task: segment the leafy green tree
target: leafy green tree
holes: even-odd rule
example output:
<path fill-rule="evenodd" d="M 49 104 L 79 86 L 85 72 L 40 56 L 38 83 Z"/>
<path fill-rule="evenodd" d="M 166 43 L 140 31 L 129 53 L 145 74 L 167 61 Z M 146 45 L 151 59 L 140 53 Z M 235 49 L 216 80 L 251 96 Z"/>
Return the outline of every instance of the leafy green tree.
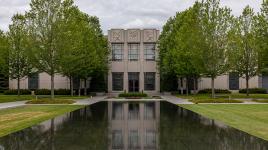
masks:
<path fill-rule="evenodd" d="M 60 24 L 59 24 L 61 32 L 59 33 L 58 44 L 57 44 L 61 58 L 59 59 L 60 65 L 60 73 L 70 78 L 70 83 L 71 95 L 73 95 L 73 78 L 78 77 L 84 80 L 85 85 L 84 94 L 87 94 L 86 83 L 88 78 L 95 74 L 95 72 L 106 74 L 108 66 L 107 67 L 108 54 L 107 41 L 103 34 L 101 30 L 99 21 L 97 17 L 92 17 L 80 11 L 77 7 L 73 6 L 73 0 L 68 0 L 64 6 L 62 11 L 63 13 L 64 19 L 60 21 Z"/>
<path fill-rule="evenodd" d="M 267 75 L 268 73 L 268 41 L 267 43 L 268 39 L 268 1 L 266 0 L 264 0 L 262 6 L 261 11 L 255 19 L 256 27 L 255 29 L 256 33 L 256 44 L 258 49 L 261 54 L 259 57 L 260 61 L 259 62 L 259 67 L 260 71 L 263 75 Z"/>
<path fill-rule="evenodd" d="M 63 17 L 64 15 L 64 19 L 59 22 L 60 30 L 59 35 L 57 39 L 59 41 L 57 45 L 61 58 L 60 56 L 59 62 L 60 68 L 59 72 L 65 76 L 67 76 L 70 80 L 70 87 L 72 97 L 73 95 L 73 78 L 76 77 L 80 67 L 78 63 L 79 61 L 79 57 L 82 38 L 82 31 L 79 29 L 84 28 L 84 26 L 83 19 L 84 15 L 77 7 L 73 6 L 73 2 L 74 1 L 70 0 L 69 1 L 65 1 L 66 4 L 64 6 L 62 12 Z"/>
<path fill-rule="evenodd" d="M 8 76 L 8 72 L 9 74 L 8 69 L 8 40 L 7 36 L 4 32 L 0 30 L 0 73 L 1 75 Z"/>
<path fill-rule="evenodd" d="M 206 45 L 207 49 L 203 51 L 201 55 L 203 62 L 204 66 L 204 70 L 203 75 L 207 77 L 211 78 L 212 97 L 215 98 L 215 93 L 214 82 L 216 77 L 222 75 L 228 71 L 228 65 L 226 59 L 226 53 L 228 38 L 228 34 L 227 34 L 229 30 L 231 25 L 231 21 L 233 17 L 229 8 L 225 7 L 220 7 L 220 0 L 203 0 L 201 5 L 200 18 L 201 29 L 203 33 L 203 41 Z"/>
<path fill-rule="evenodd" d="M 87 24 L 86 28 L 80 30 L 82 30 L 83 31 L 80 51 L 79 56 L 78 54 L 79 59 L 78 63 L 80 67 L 79 66 L 78 76 L 82 79 L 84 79 L 84 95 L 86 95 L 87 90 L 86 86 L 86 82 L 88 78 L 92 76 L 96 71 L 102 71 L 106 73 L 107 73 L 108 67 L 108 55 L 109 53 L 107 45 L 107 41 L 103 35 L 100 26 L 98 19 L 95 17 L 91 17 L 86 15 L 86 21 L 85 23 Z"/>
<path fill-rule="evenodd" d="M 162 59 L 162 66 L 170 72 L 174 72 L 178 78 L 186 78 L 186 90 L 188 95 L 189 85 L 189 81 L 193 79 L 195 86 L 195 90 L 197 86 L 196 79 L 199 78 L 202 68 L 202 63 L 200 55 L 201 50 L 203 46 L 201 39 L 202 34 L 200 33 L 200 29 L 198 16 L 199 16 L 200 3 L 196 3 L 193 7 L 183 12 L 179 13 L 173 18 L 172 27 L 168 32 L 170 33 L 168 39 L 173 39 L 171 40 L 164 41 L 166 40 L 160 37 L 160 43 L 162 44 L 159 48 L 163 48 L 165 45 L 169 47 L 165 52 L 166 53 L 161 52 L 163 56 Z"/>
<path fill-rule="evenodd" d="M 60 31 L 59 26 L 59 22 L 62 18 L 62 14 L 63 0 L 32 0 L 30 5 L 31 7 L 27 15 L 28 22 L 29 27 L 29 31 L 31 34 L 32 43 L 31 47 L 32 53 L 31 60 L 37 69 L 41 72 L 45 72 L 51 76 L 51 99 L 54 99 L 54 77 L 57 72 L 58 74 L 59 66 L 59 61 L 61 56 L 59 54 L 59 49 L 57 49 L 57 45 L 59 41 L 57 39 Z"/>
<path fill-rule="evenodd" d="M 231 36 L 230 41 L 230 55 L 229 60 L 232 67 L 232 70 L 239 73 L 242 78 L 243 76 L 246 80 L 246 83 L 247 95 L 249 95 L 249 79 L 257 75 L 258 71 L 258 50 L 255 43 L 256 43 L 255 29 L 254 18 L 254 13 L 253 9 L 248 6 L 244 9 L 244 10 L 241 16 L 236 20 L 232 29 L 230 33 Z"/>
<path fill-rule="evenodd" d="M 12 19 L 12 23 L 9 27 L 8 37 L 9 45 L 9 49 L 8 53 L 9 59 L 9 77 L 12 79 L 16 79 L 17 81 L 18 96 L 20 96 L 20 83 L 21 79 L 30 74 L 31 68 L 30 61 L 28 55 L 29 54 L 28 49 L 29 48 L 28 33 L 26 27 L 26 21 L 24 16 L 19 14 L 15 14 Z"/>

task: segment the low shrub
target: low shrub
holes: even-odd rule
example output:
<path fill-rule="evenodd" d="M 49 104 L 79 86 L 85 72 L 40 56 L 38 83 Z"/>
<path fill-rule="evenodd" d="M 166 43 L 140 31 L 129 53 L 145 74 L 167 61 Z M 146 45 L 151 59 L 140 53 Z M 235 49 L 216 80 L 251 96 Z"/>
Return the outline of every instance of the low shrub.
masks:
<path fill-rule="evenodd" d="M 68 100 L 64 99 L 65 100 L 61 99 L 53 99 L 55 100 L 47 99 L 41 99 L 39 100 L 32 100 L 25 103 L 28 104 L 72 104 L 76 102 L 72 100 Z"/>
<path fill-rule="evenodd" d="M 226 89 L 215 89 L 215 93 L 218 94 L 231 94 L 231 91 L 230 91 Z M 198 94 L 211 94 L 212 92 L 212 90 L 210 89 L 204 89 L 199 91 L 198 90 Z"/>
<path fill-rule="evenodd" d="M 17 95 L 18 91 L 19 90 L 15 90 L 11 89 L 12 90 L 8 90 L 4 91 L 4 95 Z M 25 89 L 21 89 L 20 91 L 20 95 L 30 95 L 31 94 L 31 90 Z"/>
<path fill-rule="evenodd" d="M 36 90 L 35 91 L 35 95 L 50 95 L 51 94 L 51 90 L 45 89 L 38 89 Z"/>
<path fill-rule="evenodd" d="M 58 89 L 56 90 L 55 91 L 55 95 L 70 95 L 71 94 L 71 90 L 67 89 Z"/>
<path fill-rule="evenodd" d="M 267 90 L 263 88 L 250 88 L 249 91 L 250 94 L 267 94 Z M 239 93 L 245 93 L 248 91 L 245 89 L 241 89 L 240 88 Z"/>
<path fill-rule="evenodd" d="M 131 98 L 129 97 L 133 98 L 141 97 L 145 97 L 149 96 L 145 93 L 122 93 L 118 95 L 120 96 L 119 97 Z"/>
<path fill-rule="evenodd" d="M 68 89 L 55 89 L 54 92 L 55 95 L 70 95 L 71 93 L 72 92 Z M 51 90 L 47 89 L 37 89 L 36 91 L 35 89 L 35 94 L 38 95 L 50 95 L 51 94 Z"/>

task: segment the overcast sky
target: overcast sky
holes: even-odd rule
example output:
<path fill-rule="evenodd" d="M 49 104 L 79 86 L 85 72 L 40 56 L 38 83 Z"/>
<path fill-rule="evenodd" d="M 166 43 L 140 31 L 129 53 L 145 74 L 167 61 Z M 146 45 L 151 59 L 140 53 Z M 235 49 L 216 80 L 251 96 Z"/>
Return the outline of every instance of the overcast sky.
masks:
<path fill-rule="evenodd" d="M 94 15 L 99 17 L 103 31 L 106 33 L 108 29 L 115 28 L 154 28 L 161 29 L 166 21 L 170 16 L 174 16 L 177 11 L 182 11 L 184 10 L 193 4 L 195 0 L 74 0 L 76 5 L 84 12 L 88 13 L 90 15 Z M 6 31 L 8 30 L 8 26 L 10 23 L 12 15 L 16 13 L 23 13 L 30 8 L 29 7 L 30 0 L 0 0 L 0 29 Z M 254 8 L 256 12 L 260 10 L 262 0 L 221 0 L 223 5 L 230 7 L 233 11 L 233 15 L 239 15 L 242 11 L 242 10 L 247 4 Z"/>

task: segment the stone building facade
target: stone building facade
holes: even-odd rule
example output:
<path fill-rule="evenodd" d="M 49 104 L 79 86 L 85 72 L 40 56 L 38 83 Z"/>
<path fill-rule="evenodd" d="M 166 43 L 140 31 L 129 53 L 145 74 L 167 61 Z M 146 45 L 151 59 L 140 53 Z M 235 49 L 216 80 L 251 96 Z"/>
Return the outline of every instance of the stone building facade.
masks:
<path fill-rule="evenodd" d="M 108 93 L 133 92 L 143 92 L 151 94 L 160 92 L 160 78 L 159 73 L 157 69 L 157 63 L 158 51 L 156 43 L 158 39 L 159 35 L 159 30 L 153 29 L 126 29 L 128 30 L 120 29 L 112 29 L 108 31 L 108 38 L 109 44 L 111 48 L 110 65 L 110 69 L 108 75 Z"/>

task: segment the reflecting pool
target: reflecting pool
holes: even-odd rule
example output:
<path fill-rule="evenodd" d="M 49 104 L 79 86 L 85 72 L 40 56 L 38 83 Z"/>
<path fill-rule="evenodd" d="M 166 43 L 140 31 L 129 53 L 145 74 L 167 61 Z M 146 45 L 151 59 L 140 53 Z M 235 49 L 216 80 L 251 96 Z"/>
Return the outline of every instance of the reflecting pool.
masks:
<path fill-rule="evenodd" d="M 268 150 L 268 142 L 227 126 L 221 123 L 201 116 L 197 114 L 167 102 L 159 102 L 100 102 L 76 111 L 51 119 L 40 124 L 0 138 L 0 150 L 161 150 L 250 150 Z"/>

